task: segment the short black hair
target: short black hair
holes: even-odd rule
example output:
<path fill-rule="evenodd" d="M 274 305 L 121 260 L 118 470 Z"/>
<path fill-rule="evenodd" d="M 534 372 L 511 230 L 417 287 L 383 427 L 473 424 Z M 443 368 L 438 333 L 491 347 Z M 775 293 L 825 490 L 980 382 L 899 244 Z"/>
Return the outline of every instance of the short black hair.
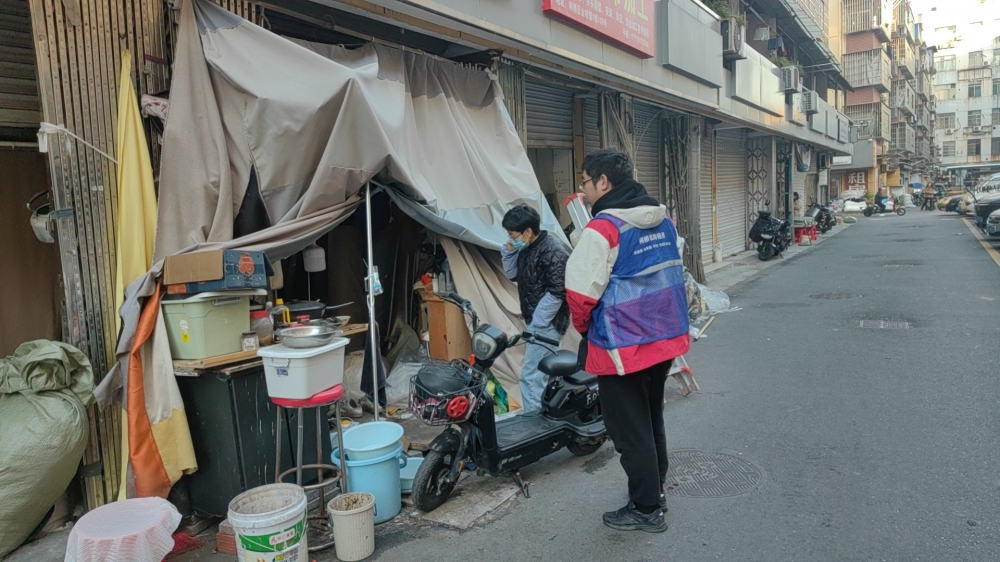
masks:
<path fill-rule="evenodd" d="M 582 162 L 581 169 L 596 181 L 602 175 L 606 176 L 613 187 L 623 182 L 634 178 L 634 169 L 632 161 L 627 154 L 616 149 L 606 148 L 588 154 Z"/>
<path fill-rule="evenodd" d="M 505 215 L 502 221 L 503 228 L 511 232 L 518 232 L 523 233 L 529 228 L 536 234 L 540 234 L 540 225 L 541 219 L 539 213 L 534 209 L 524 204 L 520 204 L 510 209 Z"/>

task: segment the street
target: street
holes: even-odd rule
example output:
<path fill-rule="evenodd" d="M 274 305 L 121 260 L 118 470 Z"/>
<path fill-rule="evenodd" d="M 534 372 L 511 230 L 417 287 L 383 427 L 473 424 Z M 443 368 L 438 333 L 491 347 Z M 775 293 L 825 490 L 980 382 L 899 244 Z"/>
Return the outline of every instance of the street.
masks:
<path fill-rule="evenodd" d="M 732 289 L 733 303 L 744 310 L 719 316 L 705 339 L 695 344 L 688 359 L 703 390 L 683 399 L 672 387 L 666 407 L 668 441 L 676 467 L 681 449 L 732 455 L 760 469 L 762 483 L 745 493 L 717 499 L 670 494 L 666 534 L 617 533 L 602 526 L 599 514 L 626 502 L 624 474 L 609 444 L 589 459 L 575 459 L 563 451 L 524 473 L 533 482 L 531 499 L 518 497 L 474 527 L 461 533 L 436 527 L 401 526 L 379 530 L 376 560 L 684 560 L 770 561 L 785 560 L 994 560 L 1000 550 L 1000 478 L 995 466 L 1000 459 L 1000 387 L 996 375 L 999 294 L 996 265 L 959 217 L 913 210 L 904 217 L 867 218 L 809 252 L 771 268 Z M 692 479 L 723 466 L 709 462 L 680 468 Z M 889 320 L 888 328 L 860 328 L 863 320 Z M 859 298 L 825 299 L 813 297 L 829 293 L 861 294 Z M 740 493 L 738 486 L 704 493 Z"/>

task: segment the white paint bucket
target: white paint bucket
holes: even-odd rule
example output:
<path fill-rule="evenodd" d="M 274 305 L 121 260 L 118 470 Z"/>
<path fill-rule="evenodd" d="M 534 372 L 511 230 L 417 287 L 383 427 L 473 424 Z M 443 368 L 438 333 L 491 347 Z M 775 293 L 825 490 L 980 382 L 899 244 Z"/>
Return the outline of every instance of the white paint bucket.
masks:
<path fill-rule="evenodd" d="M 374 522 L 375 496 L 367 492 L 353 492 L 338 496 L 328 503 L 327 510 L 333 527 L 336 555 L 338 559 L 344 562 L 354 562 L 362 560 L 372 555 L 375 549 L 374 532 Z"/>
<path fill-rule="evenodd" d="M 271 484 L 251 489 L 237 496 L 229 504 L 228 519 L 234 530 L 238 559 L 271 562 L 286 560 L 308 561 L 306 513 L 307 499 L 302 487 L 291 484 Z"/>

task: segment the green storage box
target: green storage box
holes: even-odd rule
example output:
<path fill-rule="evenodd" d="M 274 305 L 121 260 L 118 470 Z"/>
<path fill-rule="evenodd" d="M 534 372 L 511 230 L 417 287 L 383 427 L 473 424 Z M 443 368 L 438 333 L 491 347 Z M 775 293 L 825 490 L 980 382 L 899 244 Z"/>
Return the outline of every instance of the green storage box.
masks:
<path fill-rule="evenodd" d="M 250 331 L 249 304 L 250 296 L 261 293 L 257 291 L 229 291 L 225 292 L 208 292 L 177 300 L 164 300 L 161 305 L 167 330 L 172 359 L 197 360 L 242 351 L 242 334 Z"/>

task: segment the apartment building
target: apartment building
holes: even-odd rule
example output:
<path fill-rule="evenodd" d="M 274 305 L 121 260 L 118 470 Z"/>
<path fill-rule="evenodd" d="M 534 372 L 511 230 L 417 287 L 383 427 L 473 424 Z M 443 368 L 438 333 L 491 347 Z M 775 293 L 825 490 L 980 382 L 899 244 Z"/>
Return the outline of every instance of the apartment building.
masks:
<path fill-rule="evenodd" d="M 919 3 L 922 17 L 926 23 L 926 43 L 936 46 L 934 86 L 937 119 L 934 141 L 940 159 L 941 173 L 955 184 L 974 183 L 977 179 L 1000 171 L 1000 27 L 1000 6 L 997 2 L 977 0 L 923 0 Z"/>

